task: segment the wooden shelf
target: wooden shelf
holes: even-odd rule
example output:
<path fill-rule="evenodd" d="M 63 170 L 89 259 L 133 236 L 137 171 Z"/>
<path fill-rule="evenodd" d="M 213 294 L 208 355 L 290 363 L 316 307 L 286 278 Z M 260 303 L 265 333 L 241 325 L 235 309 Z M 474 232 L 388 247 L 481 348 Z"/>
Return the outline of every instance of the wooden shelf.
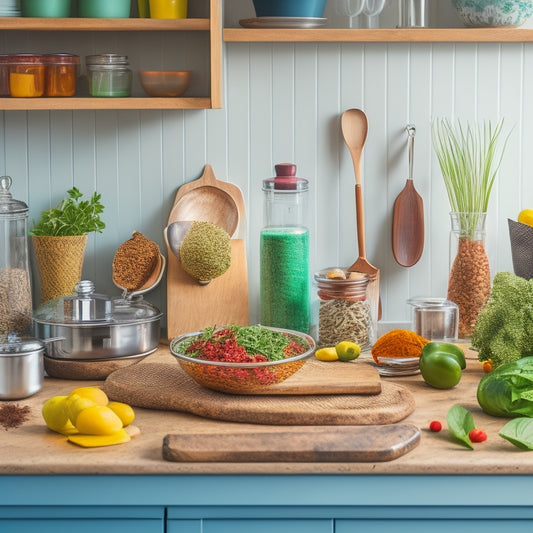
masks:
<path fill-rule="evenodd" d="M 213 107 L 211 98 L 178 97 L 174 98 L 141 97 L 113 98 L 74 97 L 64 98 L 49 98 L 42 97 L 38 98 L 0 98 L 0 110 L 70 110 L 125 109 L 203 109 Z"/>
<path fill-rule="evenodd" d="M 116 109 L 201 109 L 220 108 L 222 104 L 222 0 L 205 0 L 209 6 L 209 18 L 165 19 L 135 18 L 102 19 L 98 18 L 50 18 L 0 17 L 0 32 L 8 31 L 81 32 L 137 32 L 141 31 L 166 32 L 201 31 L 207 32 L 209 36 L 209 74 L 210 78 L 209 95 L 205 97 L 154 98 L 146 97 L 110 98 L 77 97 L 63 98 L 0 98 L 0 110 L 79 110 Z"/>
<path fill-rule="evenodd" d="M 206 18 L 168 19 L 134 18 L 103 19 L 87 18 L 36 18 L 14 17 L 0 17 L 0 30 L 57 31 L 179 31 L 208 31 L 210 27 L 210 19 Z"/>
<path fill-rule="evenodd" d="M 415 29 L 336 29 L 328 28 L 306 29 L 262 29 L 226 28 L 223 32 L 224 42 L 529 42 L 533 41 L 533 29 L 502 28 L 455 28 L 437 29 L 433 28 Z"/>

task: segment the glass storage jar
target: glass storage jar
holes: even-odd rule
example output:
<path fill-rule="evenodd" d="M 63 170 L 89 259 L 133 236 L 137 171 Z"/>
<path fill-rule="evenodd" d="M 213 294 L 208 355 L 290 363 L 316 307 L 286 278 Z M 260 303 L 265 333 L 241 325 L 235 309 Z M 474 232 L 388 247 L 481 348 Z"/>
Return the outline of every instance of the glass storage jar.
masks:
<path fill-rule="evenodd" d="M 0 54 L 0 97 L 10 96 L 9 83 L 9 72 L 10 54 Z"/>
<path fill-rule="evenodd" d="M 80 57 L 77 55 L 63 53 L 57 54 L 46 54 L 44 58 L 46 65 L 46 71 L 45 96 L 56 97 L 67 97 L 74 96 L 76 91 L 76 81 L 79 74 L 80 62 Z"/>
<path fill-rule="evenodd" d="M 317 347 L 335 346 L 338 342 L 345 341 L 355 342 L 363 349 L 370 348 L 374 343 L 377 337 L 377 302 L 373 301 L 376 292 L 367 290 L 371 278 L 366 274 L 348 271 L 344 268 L 330 267 L 315 273 L 314 280 L 317 290 Z"/>
<path fill-rule="evenodd" d="M 8 176 L 2 176 L 0 180 L 0 345 L 17 339 L 31 332 L 32 301 L 28 253 L 27 234 L 28 206 L 23 202 L 13 199 L 10 190 L 12 179 Z"/>
<path fill-rule="evenodd" d="M 9 84 L 10 96 L 15 97 L 39 97 L 44 94 L 45 86 L 45 71 L 46 67 L 43 55 L 27 54 L 10 55 L 9 66 Z"/>
<path fill-rule="evenodd" d="M 129 97 L 131 93 L 132 75 L 127 56 L 117 54 L 87 55 L 86 60 L 87 75 L 90 95 L 94 97 Z"/>
<path fill-rule="evenodd" d="M 309 248 L 309 232 L 305 222 L 307 212 L 306 205 L 308 189 L 308 180 L 296 177 L 296 164 L 279 164 L 275 166 L 277 176 L 263 180 L 265 224 L 260 234 L 260 301 L 262 325 L 287 329 L 308 333 L 310 328 L 311 308 L 310 299 Z"/>

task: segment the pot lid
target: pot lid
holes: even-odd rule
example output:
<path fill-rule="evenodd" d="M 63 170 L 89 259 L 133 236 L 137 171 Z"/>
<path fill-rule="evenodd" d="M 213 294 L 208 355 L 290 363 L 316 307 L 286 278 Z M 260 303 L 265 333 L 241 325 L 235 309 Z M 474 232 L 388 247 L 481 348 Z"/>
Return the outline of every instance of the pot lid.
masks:
<path fill-rule="evenodd" d="M 2 176 L 0 179 L 0 215 L 5 215 L 19 213 L 26 213 L 29 209 L 27 204 L 21 201 L 13 199 L 10 189 L 12 184 L 12 178 L 9 176 Z"/>
<path fill-rule="evenodd" d="M 157 308 L 145 301 L 140 297 L 128 299 L 120 298 L 110 298 L 106 295 L 95 293 L 94 282 L 87 280 L 82 280 L 76 286 L 72 295 L 61 297 L 45 303 L 38 308 L 33 316 L 33 321 L 58 324 L 84 324 L 88 325 L 101 323 L 112 324 L 130 323 L 157 317 L 161 314 Z"/>
<path fill-rule="evenodd" d="M 28 353 L 37 352 L 44 349 L 44 343 L 37 339 L 30 337 L 20 337 L 17 335 L 9 335 L 6 343 L 0 343 L 0 356 L 23 355 Z"/>

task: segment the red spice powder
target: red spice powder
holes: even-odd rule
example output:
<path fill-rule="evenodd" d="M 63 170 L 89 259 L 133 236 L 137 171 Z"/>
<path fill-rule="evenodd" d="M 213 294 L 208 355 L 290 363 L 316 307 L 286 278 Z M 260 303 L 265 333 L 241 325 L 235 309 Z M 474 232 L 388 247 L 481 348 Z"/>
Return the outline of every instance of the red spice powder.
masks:
<path fill-rule="evenodd" d="M 22 406 L 12 403 L 8 403 L 0 406 L 0 424 L 4 427 L 6 431 L 9 429 L 19 427 L 29 418 L 30 410 L 30 406 Z"/>

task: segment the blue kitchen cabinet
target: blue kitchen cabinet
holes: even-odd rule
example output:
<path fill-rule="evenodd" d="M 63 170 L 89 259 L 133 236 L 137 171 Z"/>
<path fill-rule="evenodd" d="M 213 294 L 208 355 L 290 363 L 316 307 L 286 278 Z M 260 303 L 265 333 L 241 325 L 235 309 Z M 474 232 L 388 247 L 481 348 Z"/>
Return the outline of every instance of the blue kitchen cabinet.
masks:
<path fill-rule="evenodd" d="M 506 530 L 511 530 L 515 533 L 531 533 L 533 529 L 533 522 L 529 520 L 511 520 L 477 519 L 473 520 L 463 519 L 415 520 L 411 519 L 407 520 L 390 519 L 386 520 L 336 520 L 335 525 L 335 533 L 387 532 L 394 533 L 449 533 L 450 531 L 474 533 L 500 533 Z"/>
<path fill-rule="evenodd" d="M 0 533 L 25 533 L 38 531 L 40 533 L 99 533 L 165 533 L 165 508 L 114 506 L 107 507 L 97 506 L 76 506 L 72 507 L 66 506 L 24 506 L 0 507 Z M 78 486 L 78 490 L 83 492 L 83 486 Z M 91 499 L 88 493 L 86 498 Z"/>
<path fill-rule="evenodd" d="M 312 520 L 299 518 L 289 519 L 264 518 L 250 519 L 242 519 L 238 518 L 228 519 L 182 520 L 169 518 L 167 524 L 167 533 L 274 533 L 334 533 L 334 524 L 333 520 Z M 276 510 L 272 509 L 273 516 L 276 516 Z"/>

